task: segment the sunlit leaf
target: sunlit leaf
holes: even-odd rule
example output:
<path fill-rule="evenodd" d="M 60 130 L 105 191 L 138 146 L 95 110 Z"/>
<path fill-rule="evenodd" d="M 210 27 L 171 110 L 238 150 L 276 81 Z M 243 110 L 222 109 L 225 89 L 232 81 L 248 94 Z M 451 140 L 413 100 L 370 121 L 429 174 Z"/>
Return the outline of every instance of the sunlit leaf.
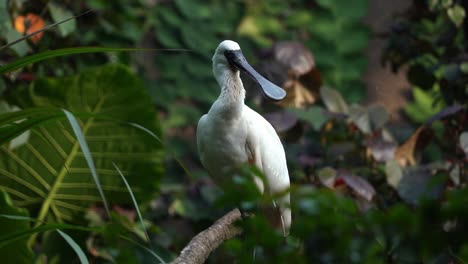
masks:
<path fill-rule="evenodd" d="M 448 9 L 447 8 L 447 13 L 452 22 L 458 27 L 460 27 L 464 20 L 466 15 L 465 10 L 463 7 L 458 4 L 456 4 Z"/>
<path fill-rule="evenodd" d="M 433 135 L 431 128 L 425 126 L 421 126 L 412 134 L 413 135 L 397 148 L 394 156 L 401 166 L 415 165 L 418 161 L 421 153 L 424 148 L 429 144 L 432 139 Z"/>
<path fill-rule="evenodd" d="M 424 123 L 432 116 L 443 109 L 443 106 L 440 104 L 433 105 L 433 96 L 432 91 L 424 91 L 421 89 L 416 87 L 412 89 L 412 93 L 414 97 L 415 102 L 406 105 L 404 109 L 406 114 L 412 119 L 420 123 Z"/>

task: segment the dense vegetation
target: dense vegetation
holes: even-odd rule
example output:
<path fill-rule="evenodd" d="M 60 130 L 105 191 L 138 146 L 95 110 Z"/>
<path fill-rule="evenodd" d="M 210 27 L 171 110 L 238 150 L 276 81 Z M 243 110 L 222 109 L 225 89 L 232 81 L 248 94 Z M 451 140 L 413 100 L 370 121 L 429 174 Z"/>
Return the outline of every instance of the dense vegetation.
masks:
<path fill-rule="evenodd" d="M 365 84 L 360 80 L 367 63 L 363 54 L 372 33 L 361 22 L 368 9 L 368 1 L 314 0 L 209 1 L 187 0 L 161 1 L 41 1 L 11 0 L 0 3 L 0 254 L 7 263 L 87 263 L 155 263 L 172 261 L 191 238 L 235 206 L 254 214 L 240 222 L 245 233 L 226 242 L 210 256 L 208 262 L 271 263 L 463 263 L 468 261 L 468 174 L 467 84 L 468 74 L 466 1 L 446 0 L 414 0 L 409 11 L 395 18 L 381 59 L 395 71 L 405 70 L 412 87 L 412 101 L 404 110 L 411 130 L 399 130 L 383 107 L 358 105 L 365 93 Z M 260 195 L 249 176 L 258 170 L 246 166 L 224 186 L 215 186 L 199 163 L 195 142 L 195 123 L 217 97 L 219 89 L 212 75 L 210 58 L 219 42 L 225 39 L 237 40 L 246 56 L 264 75 L 287 90 L 289 96 L 278 104 L 265 103 L 251 82 L 244 79 L 248 94 L 247 103 L 269 120 L 283 139 L 291 178 L 293 225 L 288 239 L 270 225 L 258 209 L 271 202 L 271 197 Z M 16 43 L 22 36 L 84 12 L 88 13 Z"/>

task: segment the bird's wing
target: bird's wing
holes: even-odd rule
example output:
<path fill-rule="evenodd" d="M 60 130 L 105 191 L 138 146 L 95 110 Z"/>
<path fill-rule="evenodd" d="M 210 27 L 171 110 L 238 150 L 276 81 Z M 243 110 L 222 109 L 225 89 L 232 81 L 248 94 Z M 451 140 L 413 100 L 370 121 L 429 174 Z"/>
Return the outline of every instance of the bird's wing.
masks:
<path fill-rule="evenodd" d="M 260 115 L 246 106 L 245 113 L 245 118 L 248 123 L 248 128 L 249 134 L 247 138 L 250 151 L 255 158 L 255 164 L 264 174 L 266 178 L 266 190 L 272 193 L 277 193 L 282 192 L 289 188 L 290 184 L 289 175 L 287 167 L 285 152 L 281 142 L 276 132 L 269 122 L 267 121 Z M 278 205 L 279 209 L 280 209 L 283 227 L 285 234 L 289 233 L 289 228 L 291 223 L 290 198 L 289 193 L 277 199 L 275 206 Z"/>
<path fill-rule="evenodd" d="M 207 143 L 206 140 L 206 133 L 204 133 L 204 129 L 206 129 L 207 124 L 206 122 L 207 116 L 205 113 L 200 119 L 197 126 L 196 139 L 197 137 L 197 145 L 198 153 L 202 164 L 206 169 L 205 158 L 205 148 Z"/>

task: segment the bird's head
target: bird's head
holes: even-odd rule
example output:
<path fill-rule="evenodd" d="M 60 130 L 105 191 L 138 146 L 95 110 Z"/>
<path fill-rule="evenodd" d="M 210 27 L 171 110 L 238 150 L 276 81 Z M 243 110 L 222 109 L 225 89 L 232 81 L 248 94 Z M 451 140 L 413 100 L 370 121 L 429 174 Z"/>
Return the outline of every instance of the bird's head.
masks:
<path fill-rule="evenodd" d="M 280 101 L 286 96 L 286 92 L 281 88 L 267 80 L 256 71 L 253 68 L 247 61 L 241 51 L 239 44 L 230 40 L 223 40 L 218 46 L 212 59 L 213 61 L 213 73 L 217 79 L 227 70 L 237 72 L 242 71 L 254 80 L 258 85 L 267 99 L 274 101 Z"/>

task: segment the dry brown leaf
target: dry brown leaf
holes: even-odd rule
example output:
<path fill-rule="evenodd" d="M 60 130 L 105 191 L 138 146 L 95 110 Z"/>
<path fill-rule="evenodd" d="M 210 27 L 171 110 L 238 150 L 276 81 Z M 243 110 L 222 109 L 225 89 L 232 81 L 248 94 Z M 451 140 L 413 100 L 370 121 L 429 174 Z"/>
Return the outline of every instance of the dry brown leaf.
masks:
<path fill-rule="evenodd" d="M 319 90 L 322 84 L 322 80 L 319 72 L 315 68 L 305 75 L 301 76 L 296 80 L 293 75 L 289 74 L 290 78 L 284 83 L 283 88 L 286 90 L 287 94 L 286 98 L 282 100 L 279 104 L 284 107 L 306 108 L 306 107 L 315 103 L 319 97 Z"/>
<path fill-rule="evenodd" d="M 311 52 L 302 44 L 298 42 L 278 42 L 273 48 L 274 60 L 284 65 L 288 70 L 288 77 L 283 86 L 287 93 L 287 97 L 278 104 L 284 107 L 304 108 L 316 102 L 319 95 L 319 90 L 322 85 L 322 79 L 319 71 L 315 67 L 315 61 Z"/>
<path fill-rule="evenodd" d="M 408 140 L 401 145 L 397 147 L 394 157 L 399 163 L 402 166 L 411 166 L 416 165 L 419 159 L 421 151 L 430 143 L 433 135 L 431 128 L 424 125 L 416 130 Z"/>
<path fill-rule="evenodd" d="M 41 17 L 37 15 L 32 13 L 29 13 L 24 16 L 20 16 L 16 17 L 14 22 L 14 26 L 17 31 L 22 34 L 29 34 L 44 28 L 45 24 L 45 22 Z M 36 44 L 40 41 L 43 35 L 43 31 L 31 37 L 31 41 Z"/>

